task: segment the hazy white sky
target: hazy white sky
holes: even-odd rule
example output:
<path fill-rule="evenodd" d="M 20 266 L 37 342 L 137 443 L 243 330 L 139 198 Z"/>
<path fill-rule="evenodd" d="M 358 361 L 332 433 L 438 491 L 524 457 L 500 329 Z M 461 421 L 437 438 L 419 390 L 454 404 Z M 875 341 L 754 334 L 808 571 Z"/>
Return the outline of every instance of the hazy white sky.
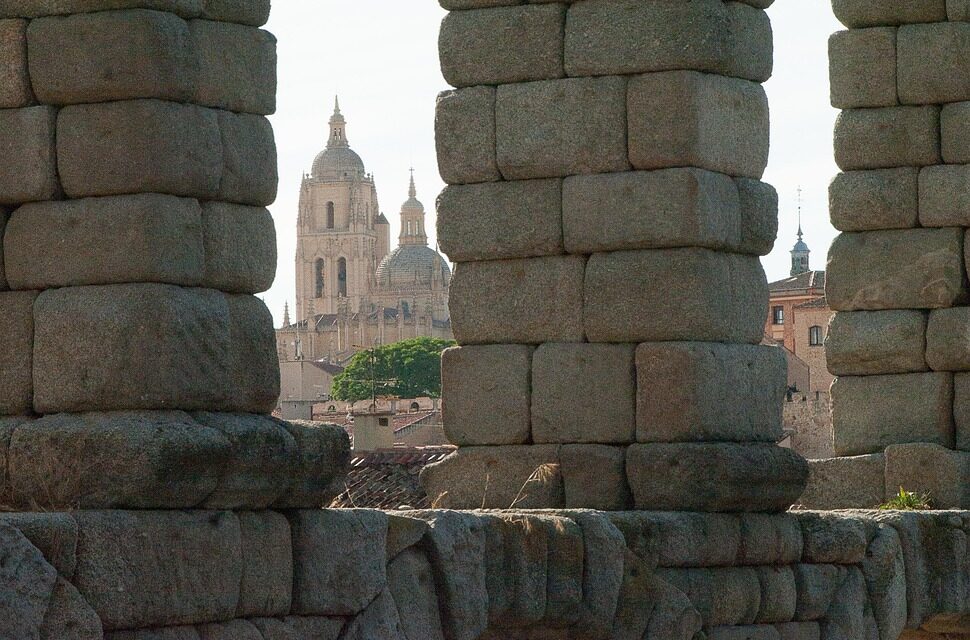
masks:
<path fill-rule="evenodd" d="M 268 27 L 279 39 L 279 75 L 278 112 L 272 117 L 279 152 L 280 192 L 272 211 L 276 220 L 280 260 L 275 286 L 263 297 L 280 324 L 285 300 L 293 304 L 295 233 L 300 177 L 309 170 L 314 156 L 325 146 L 334 93 L 339 93 L 350 145 L 362 156 L 368 171 L 375 174 L 381 206 L 391 223 L 392 244 L 399 233 L 399 206 L 407 198 L 408 168 L 414 165 L 419 196 L 432 218 L 435 200 L 443 185 L 437 173 L 433 132 L 434 102 L 438 92 L 447 88 L 438 68 L 437 30 L 444 13 L 435 0 L 276 0 Z M 832 128 L 837 112 L 830 107 L 826 56 L 828 35 L 839 28 L 828 3 L 815 0 L 777 0 L 769 11 L 775 30 L 775 74 L 766 86 L 772 110 L 772 151 L 765 179 L 778 189 L 781 203 L 779 239 L 774 252 L 763 261 L 770 281 L 788 276 L 789 252 L 796 238 L 796 187 L 803 186 L 803 229 L 812 253 L 812 268 L 824 269 L 825 254 L 835 232 L 828 223 L 827 185 L 837 171 L 832 158 Z"/>

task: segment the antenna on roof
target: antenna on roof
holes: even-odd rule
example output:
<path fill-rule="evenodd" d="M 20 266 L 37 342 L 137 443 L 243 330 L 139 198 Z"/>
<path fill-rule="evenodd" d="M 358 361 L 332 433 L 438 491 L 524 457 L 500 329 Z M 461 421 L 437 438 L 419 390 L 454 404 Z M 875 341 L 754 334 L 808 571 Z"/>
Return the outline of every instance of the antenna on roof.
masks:
<path fill-rule="evenodd" d="M 801 224 L 802 210 L 802 198 L 803 190 L 801 185 L 798 185 L 797 190 L 797 204 L 798 226 L 798 230 L 797 234 L 800 241 L 803 235 Z"/>

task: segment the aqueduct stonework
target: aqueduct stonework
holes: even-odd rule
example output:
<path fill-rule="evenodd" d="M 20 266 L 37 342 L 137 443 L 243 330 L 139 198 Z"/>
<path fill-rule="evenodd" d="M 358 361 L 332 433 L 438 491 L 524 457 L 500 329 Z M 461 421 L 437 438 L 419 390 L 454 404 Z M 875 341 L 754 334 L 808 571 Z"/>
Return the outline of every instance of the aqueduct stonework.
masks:
<path fill-rule="evenodd" d="M 758 256 L 769 252 L 776 232 L 776 194 L 759 180 L 768 156 L 768 111 L 761 85 L 773 64 L 768 0 L 578 0 L 574 2 L 443 0 L 442 69 L 454 89 L 438 99 L 439 167 L 449 185 L 440 201 L 441 241 L 458 266 L 452 292 L 454 328 L 462 343 L 443 359 L 449 436 L 461 449 L 424 478 L 442 506 L 493 510 L 401 512 L 321 509 L 341 484 L 349 447 L 343 430 L 268 418 L 278 387 L 271 321 L 255 294 L 270 286 L 275 262 L 273 223 L 264 207 L 276 197 L 275 148 L 266 116 L 274 110 L 275 39 L 264 30 L 270 0 L 3 0 L 0 6 L 0 224 L 3 235 L 0 277 L 0 498 L 15 511 L 0 514 L 0 638 L 109 640 L 887 640 L 944 637 L 970 631 L 970 514 L 962 512 L 787 512 L 807 481 L 807 463 L 775 445 L 781 420 L 782 361 L 759 343 L 767 294 Z M 965 299 L 961 217 L 946 204 L 962 202 L 959 164 L 970 43 L 967 4 L 959 0 L 834 0 L 836 14 L 852 29 L 832 39 L 834 100 L 846 109 L 836 136 L 843 174 L 833 190 L 833 217 L 845 233 L 832 252 L 833 301 L 842 311 L 832 332 L 840 374 L 840 453 L 879 456 L 881 488 L 896 446 L 914 440 L 960 448 L 960 416 L 954 438 L 948 387 L 962 366 L 960 305 Z M 959 496 L 964 478 L 933 461 L 934 487 Z M 830 466 L 814 473 L 815 496 L 846 480 Z M 875 414 L 866 396 L 895 391 L 892 415 Z M 958 454 L 935 450 L 911 459 L 959 463 Z M 484 408 L 475 392 L 487 386 L 503 403 Z M 512 224 L 526 231 L 514 238 L 496 231 Z"/>

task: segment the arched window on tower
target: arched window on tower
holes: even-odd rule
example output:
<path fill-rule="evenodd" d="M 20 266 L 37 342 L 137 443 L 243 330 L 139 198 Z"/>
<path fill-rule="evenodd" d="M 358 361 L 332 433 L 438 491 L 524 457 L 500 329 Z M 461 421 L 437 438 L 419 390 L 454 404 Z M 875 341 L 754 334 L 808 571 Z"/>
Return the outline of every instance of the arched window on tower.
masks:
<path fill-rule="evenodd" d="M 823 331 L 821 326 L 812 326 L 809 330 L 809 342 L 810 346 L 822 346 L 824 341 Z"/>
<path fill-rule="evenodd" d="M 337 271 L 338 269 L 338 295 L 346 297 L 347 295 L 348 287 L 347 264 L 345 258 L 340 258 L 338 261 Z"/>
<path fill-rule="evenodd" d="M 335 207 L 333 202 L 328 202 L 326 206 L 327 210 L 326 216 L 326 229 L 335 229 Z"/>
<path fill-rule="evenodd" d="M 324 277 L 325 273 L 324 264 L 324 259 L 320 258 L 315 261 L 315 298 L 322 298 L 324 293 Z"/>

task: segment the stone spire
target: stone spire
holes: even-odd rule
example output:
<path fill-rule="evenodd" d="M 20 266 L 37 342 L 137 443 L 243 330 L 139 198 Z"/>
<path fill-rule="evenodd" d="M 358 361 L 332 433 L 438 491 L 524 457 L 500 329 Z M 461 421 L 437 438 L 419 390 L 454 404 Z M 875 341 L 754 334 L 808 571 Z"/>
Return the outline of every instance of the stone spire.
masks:
<path fill-rule="evenodd" d="M 791 253 L 791 271 L 789 275 L 794 276 L 810 271 L 810 249 L 803 240 L 803 233 L 801 225 L 801 198 L 802 190 L 800 186 L 798 189 L 798 222 L 797 241 L 790 253 Z"/>
<path fill-rule="evenodd" d="M 335 96 L 334 112 L 329 121 L 330 129 L 330 136 L 327 144 L 328 148 L 335 147 L 349 147 L 346 136 L 346 121 L 340 110 L 339 101 L 339 97 Z"/>
<path fill-rule="evenodd" d="M 419 245 L 426 246 L 428 241 L 425 231 L 425 210 L 423 204 L 416 198 L 416 189 L 414 177 L 414 170 L 412 167 L 409 190 L 409 198 L 401 207 L 401 232 L 399 238 L 399 245 Z"/>
<path fill-rule="evenodd" d="M 290 327 L 291 323 L 289 311 L 288 300 L 284 306 L 283 327 Z"/>

